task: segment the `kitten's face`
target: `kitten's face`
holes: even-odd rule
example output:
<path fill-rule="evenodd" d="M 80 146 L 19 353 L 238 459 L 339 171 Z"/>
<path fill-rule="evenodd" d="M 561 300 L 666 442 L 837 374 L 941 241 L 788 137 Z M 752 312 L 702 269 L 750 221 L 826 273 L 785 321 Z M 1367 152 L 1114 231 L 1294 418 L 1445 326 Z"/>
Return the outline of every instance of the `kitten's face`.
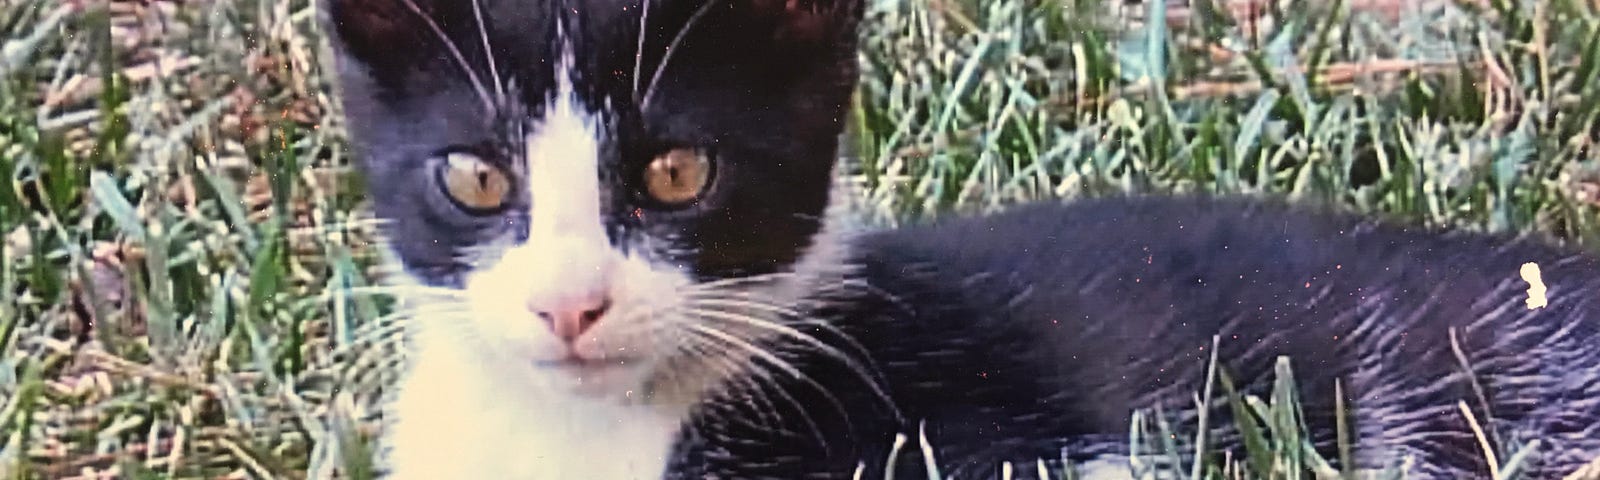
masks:
<path fill-rule="evenodd" d="M 346 115 L 383 231 L 409 277 L 425 285 L 455 291 L 432 299 L 413 320 L 422 344 L 435 339 L 489 354 L 500 367 L 549 385 L 615 395 L 682 372 L 661 372 L 662 366 L 718 348 L 737 351 L 741 330 L 750 330 L 751 295 L 784 290 L 742 287 L 788 283 L 817 250 L 844 111 L 856 76 L 854 29 L 861 8 L 856 0 L 505 0 L 503 0 L 329 0 L 326 13 L 338 58 Z M 776 304 L 785 298 L 754 298 Z"/>

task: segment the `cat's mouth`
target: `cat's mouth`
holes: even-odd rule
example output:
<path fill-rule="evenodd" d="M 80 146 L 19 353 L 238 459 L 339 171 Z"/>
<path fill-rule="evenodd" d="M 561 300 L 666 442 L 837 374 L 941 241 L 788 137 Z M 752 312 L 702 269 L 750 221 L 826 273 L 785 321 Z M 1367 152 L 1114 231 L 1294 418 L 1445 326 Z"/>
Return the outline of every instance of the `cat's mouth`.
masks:
<path fill-rule="evenodd" d="M 577 372 L 595 372 L 631 368 L 641 363 L 638 359 L 631 357 L 617 357 L 595 358 L 583 357 L 576 354 L 570 354 L 558 360 L 542 360 L 534 362 L 535 366 L 542 369 L 563 370 Z"/>
<path fill-rule="evenodd" d="M 570 354 L 560 359 L 537 360 L 532 363 L 536 376 L 552 382 L 544 385 L 587 398 L 604 399 L 631 398 L 633 391 L 639 389 L 642 373 L 646 371 L 646 362 L 639 357 L 619 357 L 615 356 L 587 357 Z"/>

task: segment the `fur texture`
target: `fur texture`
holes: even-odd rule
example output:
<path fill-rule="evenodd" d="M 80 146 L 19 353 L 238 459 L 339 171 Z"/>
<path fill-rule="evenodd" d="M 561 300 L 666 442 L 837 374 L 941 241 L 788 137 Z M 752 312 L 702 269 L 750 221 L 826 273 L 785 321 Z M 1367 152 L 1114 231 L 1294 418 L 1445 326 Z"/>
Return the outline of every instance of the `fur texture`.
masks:
<path fill-rule="evenodd" d="M 1494 433 L 1513 443 L 1540 440 L 1529 478 L 1559 478 L 1600 453 L 1600 321 L 1600 306 L 1591 293 L 1600 288 L 1600 264 L 1593 257 L 1524 239 L 1418 229 L 1348 215 L 1259 201 L 1153 197 L 1108 199 L 1016 208 L 1008 213 L 872 234 L 856 242 L 857 281 L 873 289 L 844 289 L 809 315 L 837 328 L 835 341 L 865 353 L 894 401 L 892 410 L 835 360 L 795 343 L 783 348 L 810 378 L 822 379 L 822 389 L 790 383 L 805 412 L 777 401 L 782 427 L 748 423 L 762 412 L 743 401 L 720 401 L 690 431 L 683 478 L 836 478 L 854 459 L 867 458 L 867 472 L 881 471 L 893 435 L 926 432 L 944 471 L 960 478 L 990 478 L 1004 461 L 1027 466 L 1035 457 L 1086 460 L 1124 453 L 1131 411 L 1158 405 L 1192 424 L 1194 396 L 1202 388 L 1212 336 L 1219 336 L 1221 367 L 1247 391 L 1266 395 L 1274 363 L 1281 354 L 1292 357 L 1314 443 L 1333 456 L 1335 383 L 1340 381 L 1353 412 L 1359 468 L 1381 469 L 1414 457 L 1413 478 L 1476 478 L 1488 475 L 1481 448 L 1456 403 L 1466 401 L 1478 419 L 1493 418 Z M 1541 265 L 1550 305 L 1529 311 L 1518 267 L 1526 261 Z M 917 452 L 907 451 L 899 478 L 921 478 Z M 1238 451 L 1234 431 L 1217 432 L 1219 448 Z M 822 424 L 824 442 L 803 442 L 811 423 Z M 744 463 L 750 458 L 782 458 L 763 471 Z M 1212 420 L 1229 423 L 1229 411 L 1218 408 Z M 1473 386 L 1474 376 L 1483 388 L 1487 411 Z M 841 402 L 848 419 L 829 404 Z"/>
<path fill-rule="evenodd" d="M 1003 465 L 1089 459 L 1093 478 L 1126 478 L 1126 431 L 1133 410 L 1157 406 L 1191 420 L 1215 337 L 1222 366 L 1246 391 L 1261 392 L 1281 355 L 1292 357 L 1316 446 L 1331 449 L 1336 381 L 1353 410 L 1359 467 L 1382 469 L 1410 455 L 1420 478 L 1482 477 L 1489 471 L 1457 403 L 1463 400 L 1503 438 L 1545 442 L 1530 462 L 1532 478 L 1557 478 L 1600 452 L 1600 308 L 1591 297 L 1600 287 L 1596 258 L 1522 239 L 1425 230 L 1275 202 L 1194 198 L 1123 198 L 1021 207 L 1002 214 L 877 232 L 846 228 L 829 205 L 845 194 L 833 185 L 837 143 L 853 83 L 859 0 L 328 0 L 323 18 L 334 39 L 342 98 L 377 213 L 402 272 L 392 280 L 406 305 L 409 367 L 387 412 L 385 443 L 389 478 L 620 479 L 780 479 L 878 477 L 894 457 L 898 479 L 923 476 L 920 448 L 895 449 L 897 438 L 928 439 L 944 472 L 960 478 L 995 478 Z M 710 179 L 692 202 L 668 203 L 650 195 L 647 171 L 664 153 L 684 149 L 705 157 Z M 462 157 L 508 182 L 510 191 L 492 208 L 464 208 L 443 180 Z M 1541 266 L 1549 304 L 1529 311 L 1518 269 L 1527 261 Z M 569 337 L 559 334 L 550 312 L 581 312 L 590 326 Z M 1237 449 L 1234 432 L 1216 431 L 1219 449 Z"/>

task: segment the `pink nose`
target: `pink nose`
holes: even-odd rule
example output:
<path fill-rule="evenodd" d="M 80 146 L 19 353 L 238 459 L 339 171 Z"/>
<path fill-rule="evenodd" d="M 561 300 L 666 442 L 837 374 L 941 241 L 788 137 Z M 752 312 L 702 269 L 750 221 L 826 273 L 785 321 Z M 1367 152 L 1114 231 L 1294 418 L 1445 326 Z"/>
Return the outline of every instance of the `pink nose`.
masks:
<path fill-rule="evenodd" d="M 554 334 L 564 342 L 570 344 L 586 331 L 600 321 L 610 306 L 609 298 L 600 295 L 578 300 L 557 302 L 546 308 L 542 305 L 529 304 L 529 309 L 544 321 Z"/>

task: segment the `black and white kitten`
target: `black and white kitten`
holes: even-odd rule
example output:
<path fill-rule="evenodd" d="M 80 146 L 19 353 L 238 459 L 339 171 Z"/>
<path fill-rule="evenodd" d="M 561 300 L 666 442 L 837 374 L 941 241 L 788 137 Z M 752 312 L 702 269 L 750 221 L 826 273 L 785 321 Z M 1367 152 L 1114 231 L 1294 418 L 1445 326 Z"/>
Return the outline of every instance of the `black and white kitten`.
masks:
<path fill-rule="evenodd" d="M 1352 409 L 1359 467 L 1384 468 L 1410 456 L 1414 478 L 1482 478 L 1490 471 L 1458 401 L 1505 438 L 1543 442 L 1528 462 L 1531 478 L 1553 478 L 1600 454 L 1600 263 L 1590 256 L 1517 239 L 1413 229 L 1337 214 L 1241 200 L 1144 198 L 1019 207 L 1007 213 L 880 232 L 847 232 L 831 210 L 837 144 L 856 73 L 856 37 L 864 0 L 324 0 L 348 124 L 410 303 L 408 370 L 391 407 L 386 436 L 388 476 L 395 479 L 826 479 L 924 476 L 921 449 L 896 447 L 897 436 L 925 436 L 943 473 L 954 478 L 993 478 L 1010 462 L 1017 478 L 1035 478 L 1036 460 L 1098 460 L 1090 476 L 1128 478 L 1126 436 L 1132 410 L 1154 406 L 1192 417 L 1215 337 L 1222 366 L 1248 391 L 1262 391 L 1280 354 L 1293 356 L 1315 445 L 1332 448 L 1336 380 Z M 1529 310 L 1519 268 L 1529 261 L 1541 267 L 1549 305 Z M 1234 448 L 1235 434 L 1217 431 L 1219 449 Z"/>

